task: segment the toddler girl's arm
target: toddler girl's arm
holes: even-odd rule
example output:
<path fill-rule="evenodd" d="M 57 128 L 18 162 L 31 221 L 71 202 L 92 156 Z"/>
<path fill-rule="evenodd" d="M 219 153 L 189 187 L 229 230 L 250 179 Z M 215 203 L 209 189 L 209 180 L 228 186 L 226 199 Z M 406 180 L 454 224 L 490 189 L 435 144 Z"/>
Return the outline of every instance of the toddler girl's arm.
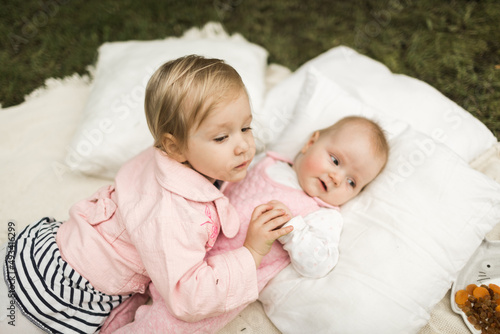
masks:
<path fill-rule="evenodd" d="M 252 302 L 257 299 L 258 294 L 255 262 L 250 252 L 244 247 L 205 259 L 206 251 L 205 247 L 207 239 L 206 227 L 174 217 L 161 217 L 143 223 L 131 233 L 131 237 L 134 242 L 148 274 L 165 302 L 167 310 L 175 317 L 188 322 L 193 322 L 233 310 L 238 307 Z"/>
<path fill-rule="evenodd" d="M 293 266 L 298 273 L 305 277 L 318 278 L 322 277 L 332 270 L 338 261 L 339 254 L 338 247 L 343 221 L 340 212 L 334 209 L 322 208 L 304 217 L 298 216 L 291 219 L 286 225 L 290 225 L 294 226 L 293 232 L 278 239 L 283 244 L 283 248 L 288 251 Z"/>

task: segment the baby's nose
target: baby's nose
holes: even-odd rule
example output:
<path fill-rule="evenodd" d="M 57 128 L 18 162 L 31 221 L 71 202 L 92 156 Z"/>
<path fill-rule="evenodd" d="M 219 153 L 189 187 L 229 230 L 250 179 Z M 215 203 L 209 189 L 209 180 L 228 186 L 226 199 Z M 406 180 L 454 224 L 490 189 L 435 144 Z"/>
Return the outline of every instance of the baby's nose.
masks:
<path fill-rule="evenodd" d="M 343 178 L 342 173 L 343 172 L 338 171 L 336 172 L 331 172 L 329 173 L 329 177 L 330 177 L 332 181 L 335 186 L 339 186 L 341 183 Z"/>

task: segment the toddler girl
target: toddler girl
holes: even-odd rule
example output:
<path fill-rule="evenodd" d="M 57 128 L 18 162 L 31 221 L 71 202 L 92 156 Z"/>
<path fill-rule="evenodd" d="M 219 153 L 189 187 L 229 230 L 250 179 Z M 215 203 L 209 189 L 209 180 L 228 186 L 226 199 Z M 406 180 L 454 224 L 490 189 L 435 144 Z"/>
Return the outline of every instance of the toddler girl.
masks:
<path fill-rule="evenodd" d="M 118 172 L 114 185 L 101 188 L 89 198 L 75 204 L 70 210 L 70 217 L 64 224 L 48 217 L 28 226 L 7 246 L 4 270 L 8 290 L 16 305 L 29 320 L 44 331 L 70 333 L 90 333 L 99 330 L 112 309 L 135 293 L 144 293 L 151 280 L 170 313 L 183 320 L 194 321 L 229 311 L 255 300 L 258 294 L 256 268 L 274 240 L 290 231 L 291 227 L 279 228 L 290 219 L 279 204 L 271 203 L 256 207 L 251 217 L 253 227 L 240 247 L 214 256 L 207 256 L 221 230 L 228 238 L 235 236 L 240 226 L 238 215 L 218 188 L 220 181 L 239 181 L 246 176 L 248 166 L 256 152 L 250 125 L 252 118 L 248 97 L 241 78 L 234 69 L 220 60 L 188 56 L 164 64 L 154 73 L 147 86 L 145 104 L 147 121 L 154 139 L 154 145 L 129 161 Z"/>

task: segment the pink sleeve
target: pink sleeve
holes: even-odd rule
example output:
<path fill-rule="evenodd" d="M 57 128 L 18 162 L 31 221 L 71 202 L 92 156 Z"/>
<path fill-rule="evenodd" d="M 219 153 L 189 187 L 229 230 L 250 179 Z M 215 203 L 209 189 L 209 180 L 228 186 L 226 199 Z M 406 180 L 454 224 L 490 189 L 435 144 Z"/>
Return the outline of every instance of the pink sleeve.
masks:
<path fill-rule="evenodd" d="M 145 222 L 130 234 L 143 261 L 145 268 L 160 294 L 164 298 L 167 308 L 175 317 L 188 322 L 193 322 L 229 311 L 242 305 L 252 302 L 257 299 L 258 293 L 255 263 L 249 251 L 244 247 L 205 259 L 205 245 L 207 241 L 206 229 L 201 227 L 196 223 L 183 221 L 162 217 L 149 222 Z"/>

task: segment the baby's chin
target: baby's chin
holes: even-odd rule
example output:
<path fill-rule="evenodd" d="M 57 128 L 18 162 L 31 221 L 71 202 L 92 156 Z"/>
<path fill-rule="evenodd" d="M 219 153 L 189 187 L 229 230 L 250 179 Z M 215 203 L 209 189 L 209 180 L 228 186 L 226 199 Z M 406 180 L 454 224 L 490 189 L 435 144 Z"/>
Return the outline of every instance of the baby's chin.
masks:
<path fill-rule="evenodd" d="M 334 206 L 340 206 L 340 204 L 336 204 L 340 202 L 329 198 L 325 198 L 320 194 L 318 195 L 311 192 L 309 192 L 303 189 L 306 194 L 310 197 L 315 198 L 317 198 L 323 202 L 329 205 Z"/>
<path fill-rule="evenodd" d="M 345 204 L 351 200 L 353 198 L 345 199 L 326 199 L 319 196 L 318 198 L 322 200 L 324 202 L 332 206 L 340 207 L 340 206 Z"/>

